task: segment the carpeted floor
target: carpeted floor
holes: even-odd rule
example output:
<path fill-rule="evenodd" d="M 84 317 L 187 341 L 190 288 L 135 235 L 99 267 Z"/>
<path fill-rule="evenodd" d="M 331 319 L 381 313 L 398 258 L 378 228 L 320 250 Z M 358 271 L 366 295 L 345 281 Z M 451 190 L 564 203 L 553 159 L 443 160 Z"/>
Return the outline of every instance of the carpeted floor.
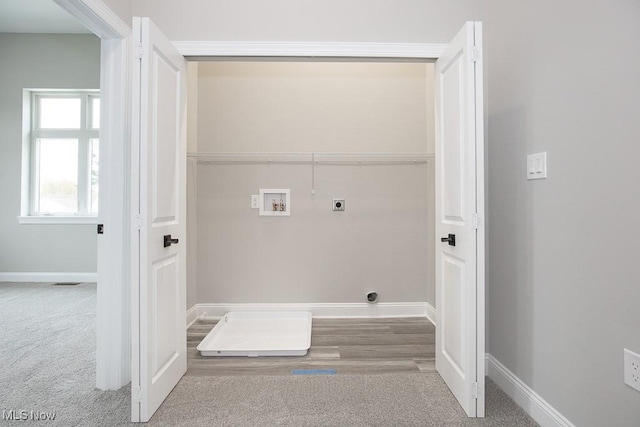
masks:
<path fill-rule="evenodd" d="M 148 424 L 154 426 L 464 426 L 532 426 L 536 425 L 521 409 L 491 382 L 487 382 L 487 416 L 483 419 L 468 419 L 440 377 L 434 373 L 425 374 L 379 375 L 184 377 Z M 54 424 L 66 426 L 115 426 L 128 425 L 130 408 L 128 387 L 115 392 L 102 392 L 95 389 L 95 284 L 83 284 L 75 286 L 52 286 L 48 284 L 24 284 L 0 283 L 0 411 L 15 411 L 56 412 Z M 29 421 L 0 421 L 0 425 L 30 425 Z M 43 420 L 32 424 L 43 425 Z"/>
<path fill-rule="evenodd" d="M 438 374 L 419 374 L 287 376 L 219 377 L 184 377 L 148 424 L 154 426 L 394 426 L 479 426 L 512 427 L 537 425 L 510 399 L 490 381 L 487 386 L 487 416 L 483 419 L 468 419 Z"/>
<path fill-rule="evenodd" d="M 55 424 L 67 426 L 124 424 L 129 419 L 130 405 L 128 389 L 103 393 L 95 388 L 96 284 L 81 284 L 73 286 L 58 286 L 42 283 L 0 283 L 0 411 L 27 411 L 27 417 L 33 412 L 52 412 L 56 413 Z M 24 421 L 14 421 L 21 425 L 29 424 Z M 0 421 L 1 426 L 7 422 Z"/>

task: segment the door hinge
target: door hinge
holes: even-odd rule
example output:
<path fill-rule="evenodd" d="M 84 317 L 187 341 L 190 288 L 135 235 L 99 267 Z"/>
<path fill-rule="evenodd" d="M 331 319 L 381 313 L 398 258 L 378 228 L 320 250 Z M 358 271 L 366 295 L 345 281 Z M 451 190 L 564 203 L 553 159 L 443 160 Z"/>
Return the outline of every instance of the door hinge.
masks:
<path fill-rule="evenodd" d="M 472 228 L 476 230 L 479 228 L 479 218 L 477 213 L 473 213 L 472 216 L 471 220 L 472 224 Z"/>
<path fill-rule="evenodd" d="M 477 47 L 473 47 L 471 50 L 471 57 L 473 62 L 477 62 L 480 58 L 480 51 Z"/>
<path fill-rule="evenodd" d="M 139 43 L 135 45 L 135 56 L 137 59 L 141 59 L 143 58 L 145 53 L 142 43 Z"/>
<path fill-rule="evenodd" d="M 142 218 L 140 214 L 135 214 L 132 221 L 133 228 L 137 230 L 141 230 L 143 226 L 143 223 Z"/>
<path fill-rule="evenodd" d="M 478 397 L 478 384 L 479 383 L 475 382 L 471 384 L 471 386 L 472 396 L 477 399 Z"/>
<path fill-rule="evenodd" d="M 141 387 L 139 386 L 136 386 L 132 387 L 132 400 L 135 402 L 140 402 L 141 400 Z"/>

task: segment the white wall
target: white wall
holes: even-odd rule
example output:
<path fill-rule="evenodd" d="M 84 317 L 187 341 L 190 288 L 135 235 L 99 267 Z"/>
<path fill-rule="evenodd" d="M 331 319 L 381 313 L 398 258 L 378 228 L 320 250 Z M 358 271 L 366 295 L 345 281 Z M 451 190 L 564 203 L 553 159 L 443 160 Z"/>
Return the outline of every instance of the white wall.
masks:
<path fill-rule="evenodd" d="M 316 169 L 316 194 L 311 196 L 311 167 L 307 165 L 246 164 L 240 165 L 198 164 L 197 184 L 197 298 L 198 302 L 364 302 L 366 293 L 375 289 L 384 302 L 420 302 L 432 297 L 433 281 L 428 258 L 432 256 L 433 223 L 429 169 L 428 165 L 346 166 L 319 165 Z M 198 150 L 202 152 L 427 152 L 427 141 L 434 129 L 427 129 L 427 105 L 433 101 L 426 79 L 432 79 L 432 64 L 398 64 L 258 62 L 248 63 L 217 62 L 199 64 L 198 99 Z M 259 188 L 291 188 L 292 216 L 284 218 L 259 217 L 257 210 L 250 209 L 250 196 L 258 193 Z M 331 212 L 332 197 L 346 198 L 346 212 Z"/>
<path fill-rule="evenodd" d="M 139 16 L 149 16 L 168 36 L 170 40 L 266 41 L 331 41 L 354 42 L 408 42 L 447 43 L 466 20 L 483 20 L 485 1 L 467 0 L 446 1 L 438 0 L 404 0 L 400 2 L 392 2 L 385 0 L 326 0 L 322 1 L 300 0 L 273 0 L 269 1 L 253 0 L 232 1 L 216 0 L 184 0 L 179 2 L 171 0 L 136 0 L 133 4 L 133 13 Z"/>
<path fill-rule="evenodd" d="M 20 214 L 22 135 L 22 105 L 24 88 L 99 88 L 100 62 L 100 41 L 94 35 L 56 35 L 0 34 L 0 54 L 2 61 L 0 68 L 0 164 L 0 231 L 4 244 L 0 246 L 0 272 L 96 272 L 96 235 L 95 225 L 19 225 L 17 218 Z"/>
<path fill-rule="evenodd" d="M 640 2 L 629 0 L 557 1 L 524 1 L 489 0 L 489 20 L 485 27 L 488 58 L 489 133 L 488 137 L 489 203 L 488 351 L 577 426 L 640 426 L 640 393 L 623 384 L 623 347 L 640 353 L 640 278 L 639 214 L 640 102 Z M 525 155 L 544 151 L 548 152 L 548 180 L 532 181 L 525 180 Z"/>

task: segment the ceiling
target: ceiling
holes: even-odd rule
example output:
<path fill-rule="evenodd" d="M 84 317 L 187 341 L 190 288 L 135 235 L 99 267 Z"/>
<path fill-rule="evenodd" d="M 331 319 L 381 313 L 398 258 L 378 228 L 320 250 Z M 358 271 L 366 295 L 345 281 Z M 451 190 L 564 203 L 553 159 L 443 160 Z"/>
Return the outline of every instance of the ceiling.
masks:
<path fill-rule="evenodd" d="M 87 29 L 52 0 L 0 0 L 0 33 L 91 33 Z"/>

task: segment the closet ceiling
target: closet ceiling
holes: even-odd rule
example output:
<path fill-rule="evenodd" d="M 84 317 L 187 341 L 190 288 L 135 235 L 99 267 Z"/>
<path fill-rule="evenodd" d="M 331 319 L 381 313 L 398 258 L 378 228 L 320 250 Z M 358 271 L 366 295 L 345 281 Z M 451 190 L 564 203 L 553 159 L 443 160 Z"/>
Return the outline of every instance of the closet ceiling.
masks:
<path fill-rule="evenodd" d="M 74 34 L 91 33 L 87 29 L 52 0 L 0 0 L 0 33 L 70 33 Z"/>

